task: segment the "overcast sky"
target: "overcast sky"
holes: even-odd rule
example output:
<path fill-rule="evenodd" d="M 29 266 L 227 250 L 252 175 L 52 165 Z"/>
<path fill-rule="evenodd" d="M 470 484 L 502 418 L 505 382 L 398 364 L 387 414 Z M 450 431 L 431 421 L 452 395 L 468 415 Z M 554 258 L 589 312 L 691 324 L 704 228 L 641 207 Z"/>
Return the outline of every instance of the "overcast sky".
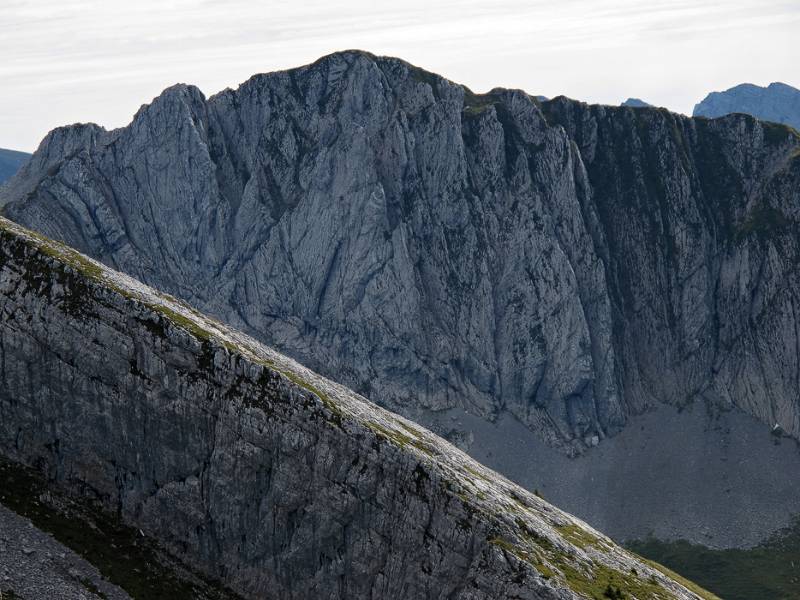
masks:
<path fill-rule="evenodd" d="M 522 88 L 532 94 L 565 95 L 587 101 L 616 104 L 632 95 L 686 114 L 707 92 L 746 82 L 764 85 L 778 80 L 800 88 L 800 0 L 722 0 L 718 1 L 650 0 L 394 0 L 390 2 L 311 0 L 0 0 L 0 147 L 32 151 L 50 128 L 69 123 L 93 121 L 109 128 L 127 124 L 135 111 L 173 82 L 197 84 L 206 95 L 237 85 L 253 74 L 302 65 L 338 49 L 357 48 L 400 57 L 482 92 L 497 86 Z"/>

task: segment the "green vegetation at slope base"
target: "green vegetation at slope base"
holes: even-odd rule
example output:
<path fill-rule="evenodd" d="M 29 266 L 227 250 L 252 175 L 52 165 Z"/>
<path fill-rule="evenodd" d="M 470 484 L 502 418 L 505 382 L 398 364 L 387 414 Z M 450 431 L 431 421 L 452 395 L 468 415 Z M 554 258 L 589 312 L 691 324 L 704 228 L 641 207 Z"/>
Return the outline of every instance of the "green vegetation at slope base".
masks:
<path fill-rule="evenodd" d="M 567 558 L 546 539 L 533 535 L 528 535 L 525 544 L 516 543 L 500 538 L 491 538 L 488 543 L 497 546 L 518 559 L 530 563 L 545 579 L 553 579 L 585 598 L 595 600 L 670 600 L 676 597 L 654 577 L 633 569 L 629 572 L 623 572 L 600 563 L 587 563 L 581 564 Z M 654 568 L 691 590 L 704 600 L 720 600 L 718 597 L 656 563 L 646 561 Z M 561 534 L 578 540 L 583 548 L 591 545 L 600 547 L 604 544 L 601 539 L 586 531 L 577 532 L 577 526 L 560 527 Z"/>
<path fill-rule="evenodd" d="M 627 548 L 647 558 L 658 562 L 677 572 L 727 600 L 751 600 L 760 598 L 774 600 L 795 600 L 800 598 L 800 518 L 792 526 L 778 533 L 760 545 L 749 549 L 732 549 L 718 550 L 684 541 L 666 542 L 652 538 L 625 543 Z"/>

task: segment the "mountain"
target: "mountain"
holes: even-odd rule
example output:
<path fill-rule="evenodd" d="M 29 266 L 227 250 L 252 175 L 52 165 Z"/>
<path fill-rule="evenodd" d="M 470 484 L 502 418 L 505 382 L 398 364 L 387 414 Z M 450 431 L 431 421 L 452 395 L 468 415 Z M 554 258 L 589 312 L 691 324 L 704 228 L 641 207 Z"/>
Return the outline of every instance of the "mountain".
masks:
<path fill-rule="evenodd" d="M 3 368 L 0 374 L 0 452 L 47 475 L 49 482 L 94 500 L 102 510 L 115 513 L 190 566 L 246 598 L 485 598 L 576 599 L 585 598 L 697 599 L 701 597 L 662 570 L 637 558 L 588 526 L 478 464 L 441 439 L 188 306 L 58 244 L 0 218 L 0 264 Z"/>
<path fill-rule="evenodd" d="M 742 113 L 752 115 L 760 119 L 788 125 L 800 131 L 800 90 L 779 82 L 775 82 L 766 87 L 762 87 L 747 83 L 738 85 L 722 92 L 712 92 L 696 105 L 693 112 L 693 116 L 717 117 L 732 113 Z"/>
<path fill-rule="evenodd" d="M 11 150 L 8 150 L 0 148 L 0 185 L 13 176 L 26 161 L 30 158 L 30 154 Z"/>
<path fill-rule="evenodd" d="M 634 107 L 638 108 L 645 107 L 652 107 L 652 105 L 640 99 L 636 98 L 629 98 L 623 102 L 620 106 L 627 107 Z"/>
<path fill-rule="evenodd" d="M 498 89 L 483 95 L 398 60 L 348 50 L 305 67 L 258 76 L 208 99 L 192 85 L 174 85 L 138 112 L 129 126 L 109 132 L 93 124 L 55 129 L 0 195 L 6 216 L 184 300 L 380 404 L 428 426 L 503 473 L 620 539 L 654 536 L 723 547 L 755 545 L 789 523 L 798 506 L 800 457 L 794 444 L 800 435 L 800 373 L 797 307 L 800 248 L 797 238 L 800 138 L 789 128 L 738 114 L 714 120 L 685 118 L 662 109 L 592 106 L 561 97 L 542 103 L 517 90 Z"/>

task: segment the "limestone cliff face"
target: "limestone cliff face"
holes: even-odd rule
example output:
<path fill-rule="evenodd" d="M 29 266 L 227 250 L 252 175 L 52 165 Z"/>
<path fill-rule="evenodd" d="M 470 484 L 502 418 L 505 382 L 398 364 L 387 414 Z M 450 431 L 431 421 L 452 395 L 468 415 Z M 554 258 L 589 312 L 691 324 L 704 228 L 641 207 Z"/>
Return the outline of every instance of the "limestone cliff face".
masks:
<path fill-rule="evenodd" d="M 778 82 L 774 82 L 765 87 L 744 83 L 721 92 L 712 92 L 694 107 L 693 116 L 717 117 L 732 113 L 743 113 L 752 115 L 758 118 L 788 125 L 800 130 L 800 90 L 786 84 Z"/>
<path fill-rule="evenodd" d="M 663 110 L 621 110 L 587 106 L 560 99 L 544 107 L 550 119 L 563 125 L 579 149 L 592 186 L 592 206 L 601 220 L 596 247 L 605 249 L 607 291 L 614 307 L 614 344 L 624 397 L 633 410 L 653 401 L 682 406 L 703 399 L 718 407 L 737 407 L 767 423 L 777 423 L 796 437 L 800 434 L 799 365 L 796 307 L 800 283 L 797 266 L 800 255 L 797 233 L 800 199 L 800 139 L 787 128 L 738 115 L 712 121 L 683 118 Z"/>
<path fill-rule="evenodd" d="M 92 497 L 165 545 L 170 551 L 248 598 L 351 598 L 574 599 L 600 596 L 606 591 L 642 599 L 699 598 L 682 585 L 614 545 L 609 539 L 475 462 L 443 440 L 163 294 L 0 218 L 0 454 L 43 470 L 52 481 Z"/>
<path fill-rule="evenodd" d="M 575 453 L 620 430 L 630 415 L 660 402 L 682 405 L 703 399 L 722 407 L 736 407 L 800 436 L 800 374 L 796 315 L 800 140 L 787 129 L 739 115 L 713 121 L 687 119 L 660 109 L 594 107 L 561 98 L 543 103 L 518 91 L 496 90 L 483 96 L 395 59 L 345 51 L 299 69 L 256 76 L 238 88 L 207 99 L 193 86 L 177 85 L 140 110 L 129 127 L 108 132 L 91 125 L 56 130 L 46 138 L 30 163 L 2 192 L 7 216 L 194 304 L 381 403 L 413 416 L 417 410 L 461 407 L 490 419 L 507 411 L 551 443 Z"/>

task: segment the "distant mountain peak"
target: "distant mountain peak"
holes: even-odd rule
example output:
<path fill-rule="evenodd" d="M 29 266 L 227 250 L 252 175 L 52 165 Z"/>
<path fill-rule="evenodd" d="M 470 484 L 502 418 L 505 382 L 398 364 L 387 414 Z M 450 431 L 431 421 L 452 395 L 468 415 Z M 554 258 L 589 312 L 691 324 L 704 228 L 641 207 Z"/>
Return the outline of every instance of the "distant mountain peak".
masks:
<path fill-rule="evenodd" d="M 621 106 L 630 107 L 652 107 L 653 105 L 638 98 L 630 97 L 621 104 Z"/>
<path fill-rule="evenodd" d="M 12 150 L 0 149 L 0 185 L 13 176 L 25 162 L 29 159 L 31 155 L 27 153 Z"/>
<path fill-rule="evenodd" d="M 781 123 L 800 129 L 800 90 L 782 82 L 774 82 L 765 87 L 749 83 L 743 83 L 720 92 L 712 92 L 694 107 L 693 115 L 713 118 L 732 113 L 742 113 L 749 114 L 763 120 Z"/>

